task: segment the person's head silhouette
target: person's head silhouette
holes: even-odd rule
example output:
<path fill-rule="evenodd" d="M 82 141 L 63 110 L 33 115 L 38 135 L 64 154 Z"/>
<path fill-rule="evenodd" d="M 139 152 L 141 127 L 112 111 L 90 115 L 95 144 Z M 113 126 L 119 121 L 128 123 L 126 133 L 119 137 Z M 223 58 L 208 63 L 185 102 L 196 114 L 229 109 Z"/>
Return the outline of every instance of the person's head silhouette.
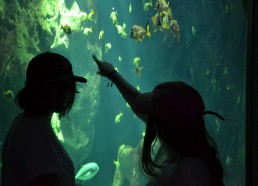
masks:
<path fill-rule="evenodd" d="M 52 112 L 60 113 L 60 116 L 67 114 L 71 108 L 73 104 L 76 91 L 76 82 L 84 83 L 88 81 L 85 78 L 73 75 L 72 66 L 68 59 L 61 55 L 56 53 L 46 52 L 38 55 L 33 58 L 29 63 L 27 68 L 26 77 L 25 87 L 19 92 L 16 98 L 20 107 L 26 111 L 29 115 L 38 116 L 48 114 Z"/>
<path fill-rule="evenodd" d="M 209 111 L 205 111 L 205 105 L 200 95 L 197 90 L 183 82 L 165 82 L 167 83 L 162 83 L 155 87 L 153 91 L 149 93 L 144 93 L 139 96 L 135 102 L 135 109 L 139 112 L 148 115 L 147 123 L 143 146 L 142 157 L 142 161 L 143 169 L 150 175 L 156 176 L 155 167 L 158 167 L 151 156 L 153 144 L 157 138 L 164 148 L 166 153 L 171 160 L 178 161 L 182 158 L 187 157 L 192 157 L 201 158 L 207 160 L 211 159 L 216 160 L 216 149 L 211 145 L 214 145 L 212 138 L 207 133 L 204 120 L 203 115 L 208 114 L 213 114 L 223 120 L 224 118 L 215 112 Z M 214 167 L 210 166 L 209 168 L 213 168 L 213 170 L 223 174 L 222 167 Z"/>

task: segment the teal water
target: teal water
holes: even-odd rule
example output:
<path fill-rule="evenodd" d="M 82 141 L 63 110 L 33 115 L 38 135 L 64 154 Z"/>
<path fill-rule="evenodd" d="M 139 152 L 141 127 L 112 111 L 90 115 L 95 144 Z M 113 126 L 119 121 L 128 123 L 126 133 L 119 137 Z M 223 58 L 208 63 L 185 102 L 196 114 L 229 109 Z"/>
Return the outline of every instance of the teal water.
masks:
<path fill-rule="evenodd" d="M 111 62 L 126 79 L 142 91 L 151 91 L 158 83 L 166 81 L 185 81 L 200 91 L 208 110 L 215 110 L 225 117 L 224 123 L 212 116 L 206 116 L 207 122 L 207 128 L 218 144 L 219 153 L 227 174 L 225 182 L 228 186 L 241 186 L 245 184 L 245 114 L 246 24 L 244 11 L 240 1 L 234 0 L 217 1 L 211 0 L 189 1 L 169 0 L 173 19 L 177 20 L 180 30 L 180 37 L 178 41 L 173 35 L 169 29 L 154 32 L 151 20 L 150 27 L 151 37 L 146 36 L 142 42 L 137 42 L 129 36 L 133 25 L 139 25 L 145 27 L 146 22 L 158 12 L 154 9 L 156 1 L 152 1 L 153 5 L 145 12 L 143 8 L 148 1 L 127 0 L 95 1 L 77 1 L 79 9 L 74 8 L 74 1 L 49 1 L 45 0 L 34 2 L 15 0 L 9 1 L 0 0 L 1 29 L 0 52 L 0 88 L 1 92 L 11 90 L 15 94 L 22 88 L 24 83 L 26 66 L 31 57 L 46 50 L 60 53 L 69 58 L 72 62 L 75 74 L 86 76 L 88 80 L 87 85 L 78 85 L 79 93 L 69 118 L 61 120 L 61 125 L 57 131 L 61 131 L 64 139 L 63 143 L 73 159 L 77 172 L 83 164 L 90 162 L 96 162 L 99 167 L 98 173 L 84 184 L 97 186 L 112 185 L 116 172 L 119 145 L 131 146 L 127 153 L 129 163 L 121 159 L 120 168 L 127 171 L 122 171 L 123 179 L 119 185 L 143 185 L 143 178 L 133 183 L 133 170 L 137 167 L 136 160 L 138 156 L 135 149 L 140 142 L 144 129 L 144 125 L 133 113 L 122 98 L 115 86 L 107 87 L 108 81 L 96 74 L 97 68 L 90 56 L 95 54 L 104 60 Z M 0 98 L 0 148 L 2 148 L 2 141 L 11 124 L 13 118 L 19 111 L 13 100 L 3 94 Z M 127 36 L 122 38 L 110 17 L 111 11 L 117 11 L 117 25 L 126 24 L 125 32 Z M 138 77 L 134 66 L 133 61 L 136 56 L 140 58 L 139 66 L 143 67 Z M 95 10 L 92 19 L 82 20 L 81 13 L 86 12 L 88 16 L 91 9 Z M 71 34 L 65 34 L 61 27 L 66 22 L 71 28 Z M 84 29 L 92 27 L 92 33 L 84 34 Z M 106 52 L 105 43 L 110 43 L 112 48 Z M 103 29 L 104 33 L 103 38 L 99 40 L 99 32 Z M 120 114 L 120 121 L 115 122 L 115 118 Z M 130 13 L 129 9 L 130 3 L 132 8 Z M 53 44 L 58 40 L 60 44 Z M 137 168 L 135 172 L 139 174 Z"/>

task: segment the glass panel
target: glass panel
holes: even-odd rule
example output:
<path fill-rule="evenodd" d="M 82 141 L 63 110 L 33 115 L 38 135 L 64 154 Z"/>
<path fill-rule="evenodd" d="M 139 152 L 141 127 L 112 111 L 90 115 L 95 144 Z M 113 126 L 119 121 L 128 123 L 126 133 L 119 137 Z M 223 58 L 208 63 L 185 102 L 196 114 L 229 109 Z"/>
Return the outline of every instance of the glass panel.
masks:
<path fill-rule="evenodd" d="M 88 79 L 87 84 L 77 84 L 79 92 L 68 118 L 53 118 L 53 128 L 61 142 L 67 150 L 73 160 L 76 174 L 84 164 L 89 173 L 82 180 L 85 184 L 98 186 L 109 185 L 117 186 L 136 185 L 144 185 L 147 179 L 142 174 L 139 168 L 140 149 L 145 129 L 145 125 L 131 110 L 129 106 L 123 99 L 116 87 L 105 78 L 97 75 L 97 66 L 91 58 L 92 54 L 113 64 L 120 73 L 141 92 L 149 92 L 159 83 L 169 81 L 183 81 L 197 89 L 200 93 L 208 110 L 216 111 L 224 117 L 225 122 L 212 115 L 205 116 L 207 130 L 216 141 L 220 158 L 226 172 L 225 185 L 232 186 L 240 186 L 245 185 L 245 131 L 246 31 L 246 21 L 243 7 L 240 1 L 234 0 L 202 0 L 198 1 L 160 0 L 160 7 L 155 0 L 129 1 L 96 1 L 92 0 L 82 1 L 46 0 L 36 1 L 16 0 L 8 1 L 0 0 L 1 33 L 0 48 L 0 89 L 2 93 L 0 97 L 0 146 L 2 150 L 4 138 L 8 131 L 14 118 L 21 111 L 15 103 L 14 97 L 24 85 L 26 68 L 31 58 L 39 53 L 46 51 L 57 52 L 67 57 L 72 62 L 74 74 L 84 76 Z"/>

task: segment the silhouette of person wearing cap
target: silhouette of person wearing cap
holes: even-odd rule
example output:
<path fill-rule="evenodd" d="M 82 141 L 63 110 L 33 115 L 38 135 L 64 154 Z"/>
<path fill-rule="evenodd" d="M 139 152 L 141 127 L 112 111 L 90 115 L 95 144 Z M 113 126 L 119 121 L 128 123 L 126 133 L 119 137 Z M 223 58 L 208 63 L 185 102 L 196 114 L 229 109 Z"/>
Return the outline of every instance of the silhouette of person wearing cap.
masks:
<path fill-rule="evenodd" d="M 74 102 L 76 92 L 76 82 L 86 83 L 87 79 L 73 75 L 72 66 L 68 59 L 56 53 L 46 52 L 34 57 L 29 63 L 27 69 L 25 87 L 20 90 L 16 97 L 16 101 L 23 111 L 23 112 L 16 117 L 5 139 L 2 153 L 3 157 L 2 168 L 2 186 L 73 186 L 75 185 L 75 179 L 73 162 L 66 151 L 59 142 L 52 129 L 50 122 L 51 117 L 54 112 L 59 113 L 61 117 L 66 116 L 69 112 Z"/>
<path fill-rule="evenodd" d="M 146 123 L 146 129 L 143 143 L 143 147 L 141 157 L 141 166 L 143 170 L 150 178 L 147 184 L 149 186 L 223 186 L 224 170 L 218 156 L 215 141 L 211 138 L 206 129 L 203 116 L 206 114 L 212 114 L 224 120 L 223 116 L 211 111 L 206 111 L 203 101 L 197 90 L 183 82 L 167 82 L 157 85 L 152 92 L 146 93 L 141 93 L 134 87 L 130 84 L 114 69 L 113 65 L 107 62 L 99 61 L 93 54 L 93 57 L 98 67 L 97 73 L 107 78 L 114 83 L 124 98 L 131 107 L 135 114 Z M 155 151 L 157 146 L 159 150 Z"/>

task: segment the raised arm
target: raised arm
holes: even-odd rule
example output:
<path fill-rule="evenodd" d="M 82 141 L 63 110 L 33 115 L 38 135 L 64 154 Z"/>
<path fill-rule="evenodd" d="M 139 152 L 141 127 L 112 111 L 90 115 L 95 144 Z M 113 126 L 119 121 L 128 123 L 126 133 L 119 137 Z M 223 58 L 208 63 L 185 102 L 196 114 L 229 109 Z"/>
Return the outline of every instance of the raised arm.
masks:
<path fill-rule="evenodd" d="M 137 111 L 134 106 L 135 102 L 137 98 L 141 93 L 133 86 L 127 81 L 114 69 L 113 65 L 107 62 L 98 60 L 94 54 L 93 56 L 92 56 L 98 67 L 98 69 L 97 73 L 100 75 L 109 79 L 115 84 L 119 91 L 122 95 L 125 100 L 130 106 L 135 114 L 141 119 L 145 122 L 147 121 L 147 116 L 138 112 Z"/>

